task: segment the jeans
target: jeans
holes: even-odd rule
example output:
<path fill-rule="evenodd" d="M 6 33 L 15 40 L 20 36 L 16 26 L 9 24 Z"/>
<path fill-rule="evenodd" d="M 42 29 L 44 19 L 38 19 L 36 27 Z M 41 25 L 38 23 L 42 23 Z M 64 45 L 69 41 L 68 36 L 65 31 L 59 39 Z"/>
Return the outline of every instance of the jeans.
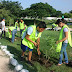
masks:
<path fill-rule="evenodd" d="M 20 29 L 20 39 L 21 37 L 21 36 L 23 29 Z"/>
<path fill-rule="evenodd" d="M 65 62 L 68 63 L 68 58 L 66 50 L 67 44 L 68 43 L 62 43 L 61 53 L 60 56 L 59 60 L 59 64 L 62 64 L 63 54 L 64 52 Z"/>
<path fill-rule="evenodd" d="M 14 29 L 12 32 L 12 42 L 13 44 L 15 37 L 16 32 L 17 34 L 17 29 Z"/>

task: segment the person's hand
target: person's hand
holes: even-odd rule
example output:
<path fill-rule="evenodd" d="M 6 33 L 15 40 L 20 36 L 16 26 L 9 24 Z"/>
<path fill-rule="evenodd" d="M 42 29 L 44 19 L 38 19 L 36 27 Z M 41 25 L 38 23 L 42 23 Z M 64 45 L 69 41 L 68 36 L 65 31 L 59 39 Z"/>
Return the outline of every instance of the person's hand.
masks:
<path fill-rule="evenodd" d="M 37 47 L 38 45 L 35 41 L 33 44 Z"/>
<path fill-rule="evenodd" d="M 60 41 L 56 41 L 56 44 L 59 44 L 57 43 L 62 42 L 62 40 L 58 40 Z"/>
<path fill-rule="evenodd" d="M 60 41 L 56 41 L 56 44 L 60 43 L 58 42 Z"/>
<path fill-rule="evenodd" d="M 40 49 L 38 52 L 38 55 L 41 55 Z"/>

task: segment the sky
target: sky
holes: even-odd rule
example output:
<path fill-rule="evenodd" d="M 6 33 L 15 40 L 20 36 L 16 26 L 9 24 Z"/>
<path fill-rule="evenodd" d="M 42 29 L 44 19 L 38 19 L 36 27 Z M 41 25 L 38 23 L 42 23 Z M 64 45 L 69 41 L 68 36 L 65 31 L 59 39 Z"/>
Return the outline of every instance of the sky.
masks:
<path fill-rule="evenodd" d="M 18 2 L 22 4 L 20 5 L 24 8 L 23 9 L 29 8 L 31 4 L 40 3 L 38 2 L 46 3 L 46 2 L 50 5 L 57 10 L 59 10 L 63 13 L 67 12 L 67 13 L 72 10 L 72 0 L 8 0 L 9 1 L 20 1 Z M 6 0 L 6 1 L 7 1 L 7 0 Z"/>

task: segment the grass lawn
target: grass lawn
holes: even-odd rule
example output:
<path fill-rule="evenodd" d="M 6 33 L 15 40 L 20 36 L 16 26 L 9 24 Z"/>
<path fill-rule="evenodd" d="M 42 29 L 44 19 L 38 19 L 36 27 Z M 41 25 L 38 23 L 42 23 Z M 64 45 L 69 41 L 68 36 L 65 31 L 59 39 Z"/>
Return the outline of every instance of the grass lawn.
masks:
<path fill-rule="evenodd" d="M 8 38 L 8 34 L 6 32 L 6 39 L 2 38 L 1 40 L 0 38 L 0 43 L 1 41 L 2 45 L 7 45 L 8 46 L 8 50 L 13 54 L 14 54 L 16 59 L 17 59 L 20 64 L 23 64 L 24 68 L 24 69 L 28 69 L 29 71 L 30 72 L 72 72 L 72 66 L 68 65 L 68 66 L 64 64 L 61 66 L 57 66 L 58 61 L 59 57 L 59 55 L 58 53 L 56 57 L 54 56 L 51 57 L 50 62 L 54 63 L 50 66 L 46 68 L 45 66 L 40 64 L 41 63 L 34 61 L 33 64 L 34 62 L 34 66 L 32 67 L 29 65 L 28 65 L 26 61 L 20 62 L 20 58 L 22 50 L 21 52 L 21 48 L 20 44 L 21 46 L 21 42 L 20 38 L 13 43 L 10 42 Z M 40 49 L 43 54 L 44 52 L 44 50 L 48 50 L 49 48 L 49 47 L 46 43 L 46 38 L 49 36 L 53 38 L 51 39 L 55 39 L 56 42 L 58 40 L 59 32 L 57 31 L 52 31 L 46 30 L 48 31 L 44 31 L 41 37 Z M 72 60 L 72 48 L 68 45 L 67 47 L 68 59 L 71 60 Z M 19 31 L 17 34 L 17 37 L 19 37 Z M 34 53 L 36 49 L 34 49 L 33 53 L 34 55 Z M 47 54 L 50 53 L 49 51 Z M 25 51 L 28 52 L 28 51 L 29 50 Z M 54 54 L 54 51 L 53 52 Z"/>

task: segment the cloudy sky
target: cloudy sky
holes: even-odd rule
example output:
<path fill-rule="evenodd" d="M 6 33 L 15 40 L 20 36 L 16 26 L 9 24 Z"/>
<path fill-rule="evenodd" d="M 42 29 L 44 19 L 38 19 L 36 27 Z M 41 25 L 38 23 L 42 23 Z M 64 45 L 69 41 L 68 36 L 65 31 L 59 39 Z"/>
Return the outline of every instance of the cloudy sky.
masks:
<path fill-rule="evenodd" d="M 19 4 L 20 2 L 23 8 L 24 9 L 30 7 L 31 4 L 37 3 L 41 2 L 46 3 L 46 2 L 50 5 L 57 10 L 63 11 L 61 12 L 63 13 L 68 12 L 72 10 L 72 0 L 8 0 L 9 1 L 19 1 Z M 6 1 L 7 1 L 7 0 L 6 0 Z"/>

